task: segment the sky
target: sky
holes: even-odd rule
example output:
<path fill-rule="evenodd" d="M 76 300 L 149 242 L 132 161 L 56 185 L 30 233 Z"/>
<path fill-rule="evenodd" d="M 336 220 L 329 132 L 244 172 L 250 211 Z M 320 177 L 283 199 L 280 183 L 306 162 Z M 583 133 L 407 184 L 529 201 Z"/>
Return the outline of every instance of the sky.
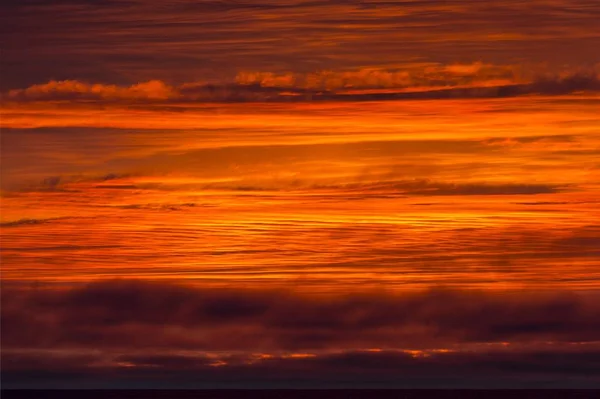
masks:
<path fill-rule="evenodd" d="M 1 353 L 3 386 L 50 388 L 390 388 L 600 388 L 600 51 L 600 3 L 593 0 L 472 1 L 180 0 L 70 0 L 66 1 L 10 0 L 0 6 L 1 49 L 0 109 Z"/>

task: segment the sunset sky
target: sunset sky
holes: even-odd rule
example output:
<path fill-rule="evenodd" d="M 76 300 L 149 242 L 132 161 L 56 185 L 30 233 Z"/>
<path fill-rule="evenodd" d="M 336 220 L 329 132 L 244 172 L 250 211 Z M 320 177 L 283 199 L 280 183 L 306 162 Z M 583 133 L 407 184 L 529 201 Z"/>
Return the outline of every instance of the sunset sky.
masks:
<path fill-rule="evenodd" d="M 467 1 L 407 0 L 384 1 L 326 0 L 7 0 L 0 5 L 1 179 L 1 353 L 3 386 L 53 388 L 432 387 L 600 387 L 600 24 L 600 2 L 594 0 Z"/>

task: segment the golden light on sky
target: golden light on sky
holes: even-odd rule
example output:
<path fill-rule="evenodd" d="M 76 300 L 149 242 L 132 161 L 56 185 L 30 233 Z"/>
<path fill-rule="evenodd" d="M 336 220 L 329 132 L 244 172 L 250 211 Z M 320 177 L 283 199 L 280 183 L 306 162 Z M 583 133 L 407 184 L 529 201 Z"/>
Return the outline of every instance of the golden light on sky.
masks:
<path fill-rule="evenodd" d="M 183 381 L 193 387 L 271 387 L 287 380 L 291 386 L 325 386 L 334 375 L 351 388 L 376 378 L 384 386 L 419 387 L 425 377 L 433 387 L 496 386 L 520 381 L 524 386 L 599 387 L 600 322 L 600 59 L 599 2 L 585 0 L 480 2 L 392 1 L 105 1 L 70 0 L 66 2 L 11 1 L 2 6 L 1 200 L 2 342 L 3 382 L 15 387 L 67 385 L 110 388 L 141 381 L 142 387 L 176 387 Z M 521 371 L 505 371 L 504 364 L 522 364 Z"/>

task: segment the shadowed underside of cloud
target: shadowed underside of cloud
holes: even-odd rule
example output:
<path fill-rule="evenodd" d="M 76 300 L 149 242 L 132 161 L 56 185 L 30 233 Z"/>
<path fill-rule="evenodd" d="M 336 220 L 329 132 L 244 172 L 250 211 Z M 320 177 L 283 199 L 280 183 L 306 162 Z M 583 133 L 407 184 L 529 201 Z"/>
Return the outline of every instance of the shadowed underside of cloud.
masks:
<path fill-rule="evenodd" d="M 512 341 L 586 341 L 598 339 L 600 331 L 600 306 L 586 297 L 563 293 L 533 294 L 490 294 L 441 290 L 400 295 L 379 295 L 372 293 L 318 298 L 276 291 L 216 290 L 126 281 L 111 281 L 91 284 L 70 289 L 22 290 L 6 286 L 2 292 L 2 344 L 5 349 L 22 348 L 90 347 L 99 348 L 168 348 L 210 350 L 288 350 L 381 347 L 437 347 L 441 345 L 464 342 Z"/>
<path fill-rule="evenodd" d="M 439 290 L 391 295 L 376 293 L 309 297 L 291 292 L 273 291 L 216 290 L 130 281 L 110 281 L 71 288 L 25 289 L 6 285 L 2 291 L 2 355 L 4 379 L 10 382 L 40 380 L 40 374 L 67 373 L 71 379 L 120 375 L 123 379 L 156 377 L 163 380 L 220 381 L 278 381 L 302 378 L 321 382 L 339 378 L 355 381 L 372 381 L 416 385 L 434 381 L 476 381 L 480 379 L 547 375 L 549 380 L 564 377 L 584 378 L 589 383 L 596 383 L 600 362 L 597 340 L 600 332 L 600 307 L 595 299 L 569 293 L 491 293 Z"/>
<path fill-rule="evenodd" d="M 530 195 L 556 193 L 570 188 L 566 185 L 505 183 L 501 184 L 481 183 L 453 183 L 439 182 L 422 179 L 382 181 L 358 183 L 334 184 L 312 184 L 294 180 L 287 183 L 284 182 L 257 184 L 214 183 L 203 185 L 200 189 L 207 190 L 226 190 L 247 192 L 252 191 L 308 191 L 318 195 L 319 193 L 335 191 L 340 196 L 349 195 L 367 198 L 384 194 L 391 196 L 459 196 L 506 195 Z M 157 188 L 161 187 L 157 185 L 147 187 Z M 162 188 L 169 189 L 168 184 Z"/>
<path fill-rule="evenodd" d="M 234 83 L 219 84 L 189 83 L 173 86 L 157 79 L 129 86 L 121 86 L 96 83 L 92 84 L 74 80 L 53 81 L 7 92 L 3 96 L 5 100 L 18 102 L 47 101 L 151 102 L 271 102 L 342 101 L 378 101 L 414 99 L 500 98 L 534 94 L 547 95 L 558 95 L 579 92 L 600 92 L 600 73 L 598 65 L 589 70 L 578 70 L 552 74 L 548 73 L 531 78 L 525 78 L 518 75 L 512 66 L 496 66 L 477 63 L 466 65 L 450 65 L 416 71 L 362 70 L 350 72 L 322 72 L 305 74 L 240 73 Z"/>
<path fill-rule="evenodd" d="M 53 218 L 39 219 L 23 218 L 15 221 L 5 222 L 0 223 L 0 227 L 4 228 L 11 227 L 27 226 L 40 224 L 56 220 L 65 219 L 63 218 Z"/>
<path fill-rule="evenodd" d="M 341 186 L 314 186 L 315 189 L 326 189 L 331 188 L 368 193 L 375 192 L 396 191 L 407 195 L 422 196 L 442 196 L 465 195 L 519 195 L 553 193 L 565 190 L 566 186 L 541 184 L 525 184 L 509 183 L 499 184 L 477 183 L 452 183 L 438 182 L 427 180 L 407 180 L 405 181 L 397 181 L 381 182 L 369 184 L 349 184 Z"/>
<path fill-rule="evenodd" d="M 556 193 L 566 191 L 573 188 L 569 185 L 562 184 L 524 183 L 490 183 L 484 182 L 462 183 L 443 182 L 426 179 L 386 180 L 386 176 L 373 176 L 374 181 L 339 183 L 316 183 L 310 180 L 303 181 L 297 178 L 287 181 L 279 179 L 277 181 L 261 180 L 257 181 L 221 182 L 208 183 L 193 179 L 188 182 L 161 180 L 160 176 L 156 176 L 157 181 L 136 181 L 136 176 L 129 174 L 120 174 L 110 173 L 105 175 L 89 176 L 80 175 L 70 176 L 51 176 L 36 182 L 22 182 L 13 186 L 12 190 L 23 192 L 76 192 L 81 189 L 90 187 L 79 187 L 80 184 L 96 183 L 92 188 L 99 189 L 171 190 L 188 189 L 203 191 L 218 190 L 252 192 L 270 191 L 309 192 L 316 194 L 333 191 L 341 195 L 347 194 L 361 195 L 367 198 L 373 195 L 387 194 L 391 195 L 424 196 L 467 196 L 490 195 L 530 195 Z"/>
<path fill-rule="evenodd" d="M 131 387 L 150 388 L 182 388 L 283 387 L 287 388 L 330 387 L 382 387 L 415 388 L 486 387 L 490 388 L 549 387 L 563 388 L 572 387 L 599 387 L 600 351 L 596 348 L 548 348 L 543 349 L 507 350 L 487 349 L 472 351 L 440 351 L 428 353 L 411 351 L 344 351 L 335 353 L 270 355 L 259 353 L 245 355 L 224 353 L 190 354 L 148 353 L 41 353 L 11 352 L 3 355 L 3 363 L 8 367 L 3 373 L 3 383 L 10 387 L 44 388 L 82 385 L 89 388 Z"/>

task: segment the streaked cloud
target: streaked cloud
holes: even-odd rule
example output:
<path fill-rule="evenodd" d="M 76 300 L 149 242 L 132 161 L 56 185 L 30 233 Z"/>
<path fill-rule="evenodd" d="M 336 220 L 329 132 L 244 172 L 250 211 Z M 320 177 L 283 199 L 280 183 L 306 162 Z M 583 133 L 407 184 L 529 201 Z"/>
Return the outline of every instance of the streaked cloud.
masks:
<path fill-rule="evenodd" d="M 434 66 L 396 71 L 371 69 L 345 72 L 327 71 L 306 74 L 244 73 L 239 73 L 235 83 L 210 84 L 204 83 L 184 83 L 176 87 L 158 80 L 154 80 L 126 87 L 114 85 L 90 84 L 74 80 L 56 81 L 34 85 L 24 89 L 12 89 L 3 96 L 10 101 L 65 101 L 138 102 L 256 102 L 273 101 L 280 102 L 333 101 L 377 101 L 411 99 L 481 98 L 507 97 L 536 94 L 541 95 L 560 95 L 579 92 L 600 92 L 600 70 L 597 65 L 587 70 L 578 70 L 553 73 L 539 71 L 536 75 L 525 77 L 513 66 L 498 66 L 477 63 Z"/>
<path fill-rule="evenodd" d="M 85 81 L 110 82 L 127 86 L 142 81 L 157 79 L 174 84 L 193 81 L 206 76 L 210 81 L 234 78 L 240 70 L 305 73 L 317 70 L 353 70 L 367 68 L 401 68 L 413 64 L 453 64 L 458 62 L 492 64 L 522 62 L 526 64 L 579 65 L 599 62 L 598 55 L 588 50 L 600 46 L 596 28 L 600 10 L 596 2 L 589 0 L 567 1 L 541 0 L 522 2 L 513 0 L 495 4 L 455 1 L 450 4 L 433 1 L 358 2 L 304 1 L 273 1 L 250 2 L 181 0 L 165 3 L 154 1 L 110 1 L 98 6 L 98 2 L 68 1 L 55 6 L 40 2 L 8 2 L 2 23 L 4 30 L 4 73 L 11 78 L 3 80 L 4 89 L 29 86 L 44 81 L 74 79 Z"/>
<path fill-rule="evenodd" d="M 0 212 L 2 280 L 2 387 L 230 387 L 321 386 L 334 380 L 343 386 L 420 387 L 599 387 L 600 211 L 600 67 L 599 2 L 592 0 L 546 0 L 489 2 L 420 0 L 393 1 L 273 0 L 247 1 L 69 0 L 65 1 L 7 0 L 1 4 L 2 70 Z"/>

